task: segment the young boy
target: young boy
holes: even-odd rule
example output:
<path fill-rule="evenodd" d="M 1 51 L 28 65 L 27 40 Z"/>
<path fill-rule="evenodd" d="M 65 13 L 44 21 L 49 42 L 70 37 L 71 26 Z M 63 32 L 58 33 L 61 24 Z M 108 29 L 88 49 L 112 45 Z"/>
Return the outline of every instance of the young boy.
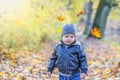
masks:
<path fill-rule="evenodd" d="M 76 41 L 76 30 L 73 24 L 65 24 L 62 28 L 62 34 L 61 38 L 62 38 L 59 43 L 58 43 L 54 49 L 54 53 L 53 53 L 51 58 L 50 61 L 48 68 L 47 74 L 49 75 L 47 76 L 51 76 L 52 73 L 55 67 L 57 67 L 59 71 L 59 80 L 83 80 L 80 78 L 85 78 L 88 69 L 87 68 L 86 54 L 83 49 L 83 48 L 80 43 Z"/>

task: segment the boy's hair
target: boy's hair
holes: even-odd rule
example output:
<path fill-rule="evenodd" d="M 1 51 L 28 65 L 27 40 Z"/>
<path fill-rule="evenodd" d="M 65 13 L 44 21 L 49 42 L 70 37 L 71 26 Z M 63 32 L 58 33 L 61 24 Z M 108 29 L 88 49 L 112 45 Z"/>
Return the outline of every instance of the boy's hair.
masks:
<path fill-rule="evenodd" d="M 63 25 L 62 29 L 62 33 L 61 37 L 62 37 L 66 34 L 73 34 L 75 37 L 76 33 L 76 29 L 74 25 L 72 24 L 68 24 L 68 23 L 64 25 Z"/>

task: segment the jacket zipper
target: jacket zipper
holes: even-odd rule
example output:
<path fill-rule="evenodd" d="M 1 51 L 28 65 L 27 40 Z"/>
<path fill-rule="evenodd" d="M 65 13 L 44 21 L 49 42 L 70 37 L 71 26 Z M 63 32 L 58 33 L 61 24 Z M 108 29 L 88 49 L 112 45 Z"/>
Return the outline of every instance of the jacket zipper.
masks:
<path fill-rule="evenodd" d="M 66 57 L 66 74 L 68 74 L 68 61 L 67 63 L 68 59 L 68 51 L 67 53 L 68 49 L 68 47 L 67 45 L 65 49 Z"/>

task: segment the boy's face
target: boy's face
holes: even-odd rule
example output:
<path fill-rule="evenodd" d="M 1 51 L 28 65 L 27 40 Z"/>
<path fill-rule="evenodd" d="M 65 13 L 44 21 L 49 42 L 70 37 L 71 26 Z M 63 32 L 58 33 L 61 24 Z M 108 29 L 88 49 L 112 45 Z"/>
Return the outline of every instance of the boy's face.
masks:
<path fill-rule="evenodd" d="M 65 44 L 69 45 L 73 43 L 75 39 L 75 36 L 72 34 L 65 34 L 62 39 L 64 44 Z"/>

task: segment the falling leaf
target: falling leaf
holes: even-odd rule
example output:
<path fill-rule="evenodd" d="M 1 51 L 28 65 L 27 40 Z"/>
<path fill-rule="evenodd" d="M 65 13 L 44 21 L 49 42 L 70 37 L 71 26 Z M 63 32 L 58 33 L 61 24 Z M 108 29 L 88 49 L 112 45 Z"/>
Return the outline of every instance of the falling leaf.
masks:
<path fill-rule="evenodd" d="M 78 17 L 85 12 L 82 10 L 80 10 L 77 14 Z"/>
<path fill-rule="evenodd" d="M 61 28 L 57 28 L 57 33 L 60 34 L 61 34 L 62 31 Z"/>
<path fill-rule="evenodd" d="M 94 28 L 90 30 L 92 36 L 97 37 L 97 38 L 101 37 L 101 34 L 99 30 L 95 27 Z"/>
<path fill-rule="evenodd" d="M 57 16 L 57 20 L 59 21 L 63 21 L 65 18 L 65 16 L 64 18 L 61 14 Z"/>

